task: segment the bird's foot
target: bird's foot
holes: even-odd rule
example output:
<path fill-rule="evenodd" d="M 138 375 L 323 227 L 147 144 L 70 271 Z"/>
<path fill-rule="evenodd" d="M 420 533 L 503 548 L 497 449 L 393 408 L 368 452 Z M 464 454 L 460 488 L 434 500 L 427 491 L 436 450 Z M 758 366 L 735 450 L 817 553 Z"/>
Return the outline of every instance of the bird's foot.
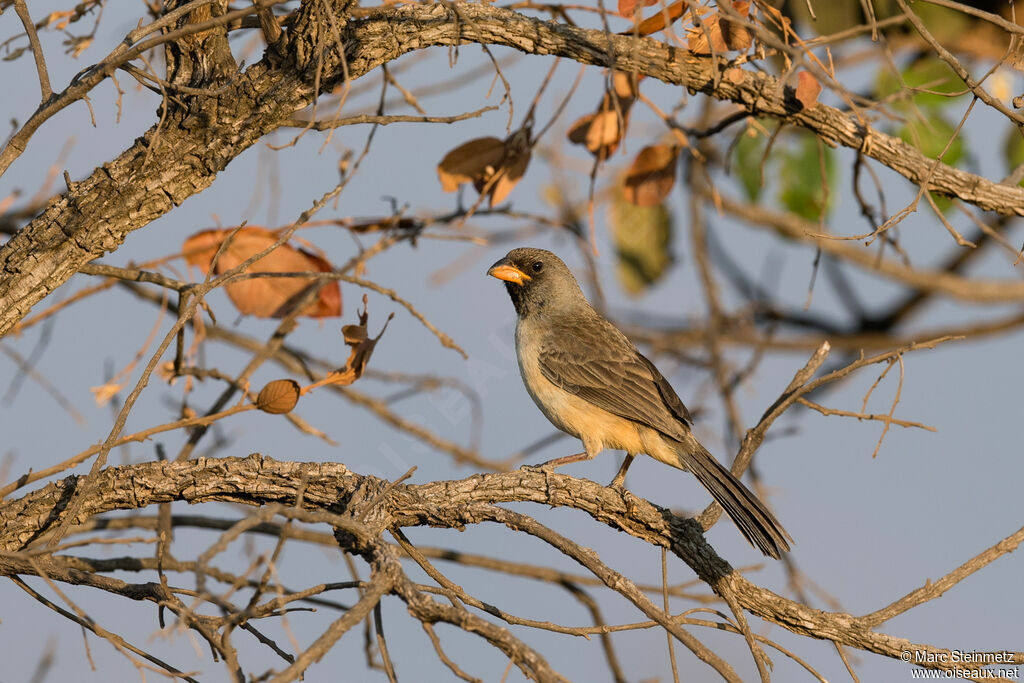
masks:
<path fill-rule="evenodd" d="M 626 492 L 624 481 L 625 477 L 617 475 L 610 483 L 608 487 L 616 490 L 622 493 Z"/>

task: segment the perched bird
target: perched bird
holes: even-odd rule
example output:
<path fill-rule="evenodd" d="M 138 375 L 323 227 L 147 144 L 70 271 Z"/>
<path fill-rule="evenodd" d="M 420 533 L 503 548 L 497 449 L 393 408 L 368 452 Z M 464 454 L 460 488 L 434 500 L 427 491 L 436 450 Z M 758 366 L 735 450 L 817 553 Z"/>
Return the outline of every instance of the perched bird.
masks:
<path fill-rule="evenodd" d="M 668 465 L 692 472 L 725 511 L 750 543 L 777 560 L 792 540 L 765 505 L 697 441 L 690 429 L 692 422 L 689 412 L 663 375 L 619 330 L 591 307 L 568 267 L 554 253 L 538 248 L 517 248 L 495 263 L 486 274 L 504 281 L 518 316 L 515 337 L 518 362 L 526 389 L 542 412 L 557 428 L 582 440 L 584 452 L 544 462 L 546 468 L 593 458 L 605 448 L 625 450 L 626 458 L 610 485 L 621 489 L 627 469 L 637 454 L 642 452 Z"/>

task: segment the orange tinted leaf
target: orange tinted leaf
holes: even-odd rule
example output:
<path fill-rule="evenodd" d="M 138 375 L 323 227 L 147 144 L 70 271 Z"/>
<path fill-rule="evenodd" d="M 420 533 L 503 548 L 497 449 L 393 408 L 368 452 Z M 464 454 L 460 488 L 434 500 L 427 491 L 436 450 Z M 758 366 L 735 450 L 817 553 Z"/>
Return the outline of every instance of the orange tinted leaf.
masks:
<path fill-rule="evenodd" d="M 504 200 L 522 178 L 530 159 L 530 132 L 528 127 L 515 132 L 503 141 L 496 138 L 481 138 L 468 142 L 449 153 L 437 167 L 444 191 L 452 191 L 464 182 L 472 182 L 477 191 L 490 197 L 490 203 L 492 207 Z"/>
<path fill-rule="evenodd" d="M 656 13 L 639 23 L 635 30 L 639 36 L 647 36 L 662 30 L 668 25 L 680 17 L 686 9 L 686 0 L 677 0 L 662 11 L 660 8 Z M 633 30 L 622 32 L 626 35 L 632 35 Z"/>
<path fill-rule="evenodd" d="M 614 152 L 623 136 L 623 128 L 620 124 L 619 113 L 613 110 L 603 110 L 593 114 L 589 114 L 577 120 L 569 130 L 568 138 L 571 142 L 585 146 L 595 156 L 606 158 Z M 628 124 L 628 109 L 622 113 L 624 117 L 623 123 Z"/>
<path fill-rule="evenodd" d="M 256 405 L 260 410 L 272 414 L 282 414 L 290 412 L 296 405 L 300 395 L 300 385 L 292 379 L 273 380 L 265 385 L 258 395 Z"/>
<path fill-rule="evenodd" d="M 494 172 L 478 180 L 475 184 L 477 190 L 484 196 L 489 196 L 489 203 L 492 208 L 503 201 L 523 177 L 531 157 L 530 140 L 530 131 L 527 127 L 515 132 L 504 141 L 505 153 L 500 165 Z"/>
<path fill-rule="evenodd" d="M 708 37 L 703 28 L 687 29 L 687 47 L 689 51 L 695 54 L 710 54 Z M 704 22 L 702 26 L 706 27 L 708 22 Z M 710 33 L 710 26 L 708 30 Z"/>
<path fill-rule="evenodd" d="M 571 125 L 567 134 L 567 139 L 574 144 L 582 145 L 586 143 L 587 133 L 592 122 L 596 115 L 592 113 L 583 116 L 578 119 Z"/>
<path fill-rule="evenodd" d="M 492 175 L 500 165 L 505 153 L 505 142 L 495 137 L 484 137 L 469 141 L 448 152 L 438 165 L 437 172 L 444 192 L 454 192 L 461 183 L 474 182 L 479 178 Z"/>
<path fill-rule="evenodd" d="M 492 208 L 503 201 L 519 182 L 524 175 L 531 157 L 529 149 L 521 153 L 512 161 L 510 166 L 503 168 L 501 173 L 493 183 L 490 193 L 490 204 Z"/>
<path fill-rule="evenodd" d="M 631 18 L 634 14 L 638 4 L 637 0 L 619 0 L 618 9 L 620 16 L 627 18 Z M 657 4 L 661 0 L 643 0 L 641 4 L 644 6 L 651 6 Z"/>
<path fill-rule="evenodd" d="M 748 28 L 725 19 L 723 19 L 718 22 L 719 31 L 724 45 L 727 50 L 738 51 L 744 51 L 750 48 L 752 44 L 752 35 Z"/>
<path fill-rule="evenodd" d="M 341 301 L 340 288 L 337 282 L 330 282 L 322 286 L 307 278 L 250 278 L 231 281 L 225 288 L 231 301 L 242 314 L 266 318 L 281 318 L 290 313 L 311 287 L 320 287 L 317 297 L 303 309 L 300 315 L 312 317 L 335 317 L 341 315 Z M 186 239 L 183 250 L 186 262 L 197 267 L 206 275 L 213 266 L 213 275 L 228 271 L 277 242 L 278 234 L 262 227 L 248 226 L 235 231 L 230 229 L 201 231 Z M 250 266 L 245 273 L 330 272 L 333 268 L 330 263 L 318 255 L 284 244 Z M 230 240 L 214 267 L 212 261 L 221 246 L 231 236 Z"/>
<path fill-rule="evenodd" d="M 309 307 L 315 310 L 311 313 L 307 312 L 302 314 L 311 317 L 337 317 L 341 315 L 342 309 L 342 303 L 339 283 L 335 281 L 323 285 L 319 291 L 319 295 Z M 319 272 L 333 272 L 333 265 L 323 257 L 300 248 L 299 252 L 307 258 L 316 267 Z"/>
<path fill-rule="evenodd" d="M 390 314 L 376 337 L 370 338 L 367 331 L 368 315 L 367 295 L 363 295 L 363 302 L 364 309 L 359 314 L 359 325 L 349 325 L 342 328 L 346 344 L 350 345 L 352 349 L 345 367 L 334 372 L 339 373 L 350 373 L 354 375 L 353 381 L 361 376 L 371 356 L 376 344 L 384 333 L 394 313 Z"/>
<path fill-rule="evenodd" d="M 101 407 L 106 405 L 113 398 L 124 388 L 125 382 L 108 382 L 108 383 L 90 388 L 90 392 L 93 393 L 96 404 Z"/>
<path fill-rule="evenodd" d="M 595 154 L 599 153 L 603 148 L 607 148 L 609 154 L 616 148 L 622 137 L 623 132 L 620 126 L 619 113 L 613 110 L 606 110 L 598 113 L 592 122 L 587 133 L 585 143 L 588 150 Z"/>
<path fill-rule="evenodd" d="M 798 83 L 795 94 L 796 98 L 805 108 L 809 108 L 815 104 L 822 89 L 822 87 L 815 77 L 807 71 L 802 70 L 798 72 Z"/>
<path fill-rule="evenodd" d="M 359 323 L 354 325 L 346 325 L 342 327 L 342 333 L 346 344 L 352 347 L 350 354 L 345 366 L 332 371 L 324 378 L 304 388 L 301 393 L 306 393 L 319 386 L 334 384 L 343 386 L 351 384 L 361 377 L 377 343 L 385 331 L 394 314 L 390 314 L 380 332 L 375 338 L 369 338 L 367 328 L 368 318 L 367 295 L 363 296 L 364 311 L 359 312 Z"/>
<path fill-rule="evenodd" d="M 351 346 L 355 346 L 367 340 L 368 334 L 364 321 L 360 324 L 343 325 L 342 332 L 345 343 Z M 365 314 L 360 314 L 361 318 Z"/>
<path fill-rule="evenodd" d="M 648 207 L 659 205 L 671 190 L 675 182 L 677 150 L 670 145 L 656 145 L 646 147 L 637 155 L 625 178 L 623 195 L 626 200 L 637 206 Z"/>
<path fill-rule="evenodd" d="M 742 51 L 748 49 L 752 43 L 752 35 L 746 27 L 731 21 L 719 12 L 701 19 L 701 26 L 696 26 L 688 30 L 688 49 L 696 54 L 710 54 L 709 43 L 715 54 L 730 51 Z M 745 19 L 749 14 L 749 2 L 734 2 L 732 7 Z"/>
<path fill-rule="evenodd" d="M 636 75 L 636 81 L 634 86 L 634 75 L 632 74 L 619 71 L 613 71 L 611 76 L 612 84 L 612 89 L 621 102 L 631 104 L 637 95 L 637 89 L 639 81 L 643 79 L 643 75 Z"/>
<path fill-rule="evenodd" d="M 187 238 L 183 244 L 183 255 L 187 265 L 198 267 L 204 274 L 208 272 L 212 260 L 224 238 L 224 230 L 206 230 L 194 234 Z"/>

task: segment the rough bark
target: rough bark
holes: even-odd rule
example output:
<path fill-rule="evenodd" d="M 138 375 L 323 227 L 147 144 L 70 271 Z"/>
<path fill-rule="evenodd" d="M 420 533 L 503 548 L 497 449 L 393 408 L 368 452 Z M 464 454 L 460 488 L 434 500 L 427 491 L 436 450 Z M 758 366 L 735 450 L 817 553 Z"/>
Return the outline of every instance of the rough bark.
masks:
<path fill-rule="evenodd" d="M 182 501 L 194 504 L 221 500 L 261 507 L 272 504 L 294 506 L 299 487 L 303 487 L 303 508 L 359 520 L 357 531 L 343 531 L 345 546 L 356 552 L 392 527 L 423 526 L 455 528 L 501 519 L 494 514 L 494 503 L 531 502 L 552 507 L 563 506 L 579 509 L 606 525 L 668 550 L 688 565 L 720 595 L 731 594 L 747 611 L 796 634 L 833 641 L 893 658 L 905 651 L 949 652 L 878 632 L 862 619 L 849 614 L 813 609 L 748 582 L 707 544 L 697 523 L 634 496 L 587 481 L 549 472 L 525 470 L 416 485 L 390 485 L 384 480 L 352 473 L 341 463 L 281 462 L 255 454 L 246 458 L 203 458 L 182 462 L 156 462 L 102 469 L 91 490 L 83 494 L 83 503 L 73 524 L 84 523 L 91 517 L 116 510 L 137 510 L 160 503 Z M 31 567 L 18 557 L 18 552 L 45 538 L 45 533 L 63 523 L 64 508 L 84 477 L 72 476 L 0 505 L 0 545 L 9 557 L 0 556 L 0 574 L 30 572 Z M 60 578 L 76 584 L 76 576 L 85 582 L 90 573 L 69 571 Z"/>
<path fill-rule="evenodd" d="M 320 67 L 320 91 L 330 90 L 345 76 L 353 80 L 408 52 L 439 46 L 472 43 L 507 46 L 534 55 L 558 55 L 586 64 L 606 66 L 638 73 L 739 104 L 754 114 L 773 117 L 811 131 L 828 143 L 856 149 L 919 184 L 928 179 L 930 190 L 958 198 L 986 210 L 1024 216 L 1024 188 L 999 184 L 924 157 L 919 151 L 899 139 L 874 130 L 857 116 L 819 103 L 805 110 L 789 88 L 767 74 L 730 67 L 649 38 L 639 39 L 541 21 L 488 5 L 422 5 L 385 8 L 367 18 L 345 24 L 342 5 L 335 5 L 335 23 L 347 51 L 344 63 L 334 48 L 333 30 L 313 14 L 320 3 L 304 3 L 280 60 L 277 50 L 237 76 L 222 90 L 186 111 L 176 108 L 125 151 L 59 197 L 0 250 L 0 336 L 6 333 L 37 303 L 89 261 L 118 248 L 127 236 L 208 187 L 230 161 L 313 100 L 316 66 Z M 720 77 L 728 67 L 731 77 Z"/>

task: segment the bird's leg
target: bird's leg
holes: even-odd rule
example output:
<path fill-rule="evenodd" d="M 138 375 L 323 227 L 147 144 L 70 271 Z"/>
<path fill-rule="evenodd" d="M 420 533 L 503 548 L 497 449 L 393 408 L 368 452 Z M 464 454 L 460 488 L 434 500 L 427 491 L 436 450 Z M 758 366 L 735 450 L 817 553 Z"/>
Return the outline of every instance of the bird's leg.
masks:
<path fill-rule="evenodd" d="M 627 471 L 636 456 L 632 453 L 627 453 L 623 462 L 618 472 L 613 479 L 609 486 L 612 488 L 620 489 L 624 488 L 624 479 Z"/>
<path fill-rule="evenodd" d="M 553 459 L 545 462 L 538 465 L 530 466 L 531 469 L 537 469 L 552 470 L 562 465 L 592 459 L 594 456 L 585 451 L 580 453 Z"/>

